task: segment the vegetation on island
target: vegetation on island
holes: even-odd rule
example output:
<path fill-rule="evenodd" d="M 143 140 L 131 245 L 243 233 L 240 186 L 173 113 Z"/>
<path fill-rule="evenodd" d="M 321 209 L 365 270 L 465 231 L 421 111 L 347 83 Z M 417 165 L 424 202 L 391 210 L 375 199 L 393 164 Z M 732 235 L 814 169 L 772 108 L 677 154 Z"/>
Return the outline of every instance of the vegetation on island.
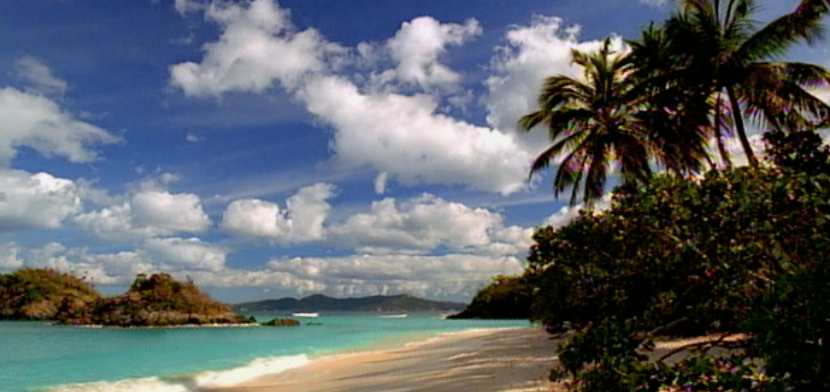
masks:
<path fill-rule="evenodd" d="M 298 320 L 289 318 L 275 318 L 269 321 L 261 323 L 260 325 L 265 326 L 286 327 L 290 327 L 299 326 L 302 324 Z"/>
<path fill-rule="evenodd" d="M 138 276 L 125 294 L 109 297 L 101 296 L 90 284 L 72 275 L 49 269 L 26 268 L 6 275 L 0 274 L 0 319 L 53 321 L 59 324 L 84 325 L 97 325 L 123 327 L 156 327 L 186 325 L 225 324 L 247 324 L 256 321 L 248 317 L 236 313 L 228 306 L 212 299 L 197 288 L 193 282 L 181 282 L 164 273 Z"/>
<path fill-rule="evenodd" d="M 89 307 L 78 309 L 61 314 L 57 321 L 63 324 L 89 324 L 126 327 L 141 326 L 160 326 L 222 324 L 245 324 L 254 321 L 247 317 L 233 312 L 230 306 L 217 302 L 199 290 L 192 281 L 181 282 L 164 273 L 158 273 L 148 277 L 142 274 L 137 277 L 126 293 L 118 296 L 101 299 Z"/>
<path fill-rule="evenodd" d="M 474 302 L 497 311 L 510 311 L 510 301 L 530 293 L 529 317 L 568 339 L 558 348 L 559 365 L 550 374 L 573 391 L 830 391 L 830 351 L 825 347 L 830 335 L 830 152 L 816 132 L 830 125 L 830 106 L 811 93 L 830 88 L 830 72 L 817 65 L 777 60 L 795 43 L 814 42 L 823 31 L 822 20 L 830 9 L 827 0 L 800 0 L 795 10 L 763 25 L 754 20 L 759 5 L 753 0 L 678 0 L 678 10 L 662 24 L 649 26 L 639 40 L 628 42 L 631 51 L 615 50 L 609 39 L 597 53 L 573 53 L 574 62 L 585 70 L 583 78 L 549 77 L 539 99 L 541 109 L 524 117 L 519 124 L 529 131 L 540 125 L 548 128 L 552 145 L 536 159 L 531 174 L 558 164 L 552 187 L 557 196 L 570 188 L 572 205 L 582 199 L 587 207 L 571 223 L 560 228 L 544 227 L 536 230 L 525 273 L 504 285 L 495 283 L 481 292 Z M 648 358 L 657 338 L 710 335 L 717 338 L 686 347 L 686 359 Z M 610 208 L 602 212 L 592 209 L 611 177 L 618 181 Z M 750 126 L 765 132 L 766 162 L 757 156 L 750 139 Z M 734 135 L 749 166 L 737 167 L 725 143 Z M 709 143 L 716 145 L 716 153 L 709 153 Z"/>
<path fill-rule="evenodd" d="M 50 269 L 25 268 L 8 274 L 0 274 L 0 319 L 13 320 L 55 320 L 59 313 L 67 309 L 83 309 L 102 299 L 100 295 L 91 284 L 70 274 L 60 272 Z"/>

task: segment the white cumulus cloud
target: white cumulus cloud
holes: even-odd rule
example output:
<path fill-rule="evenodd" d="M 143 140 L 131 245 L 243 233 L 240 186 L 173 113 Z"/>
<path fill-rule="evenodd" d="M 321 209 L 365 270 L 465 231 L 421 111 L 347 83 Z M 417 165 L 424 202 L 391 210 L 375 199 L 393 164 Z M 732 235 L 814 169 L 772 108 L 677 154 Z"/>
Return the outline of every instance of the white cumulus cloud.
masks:
<path fill-rule="evenodd" d="M 302 78 L 310 73 L 322 71 L 326 66 L 324 59 L 328 54 L 341 51 L 337 45 L 325 42 L 316 30 L 296 31 L 289 18 L 289 12 L 270 0 L 254 0 L 246 5 L 221 2 L 213 2 L 206 12 L 206 17 L 221 26 L 223 33 L 219 41 L 204 45 L 205 56 L 200 63 L 188 62 L 175 65 L 170 68 L 172 84 L 180 88 L 189 96 L 217 96 L 229 91 L 262 92 L 270 88 L 277 81 L 290 88 L 299 83 Z"/>
<path fill-rule="evenodd" d="M 455 251 L 504 255 L 515 255 L 520 248 L 528 245 L 531 234 L 530 230 L 517 227 L 504 228 L 502 215 L 483 208 L 471 208 L 461 203 L 449 202 L 433 195 L 426 195 L 398 204 L 395 199 L 389 198 L 373 203 L 369 212 L 353 215 L 342 224 L 330 228 L 328 237 L 331 241 L 356 248 L 360 252 L 382 254 L 416 252 L 424 253 L 443 246 Z"/>
<path fill-rule="evenodd" d="M 425 88 L 439 84 L 450 84 L 458 82 L 460 75 L 438 61 L 440 56 L 445 53 L 447 45 L 459 45 L 471 38 L 482 33 L 481 25 L 474 19 L 469 20 L 463 24 L 443 24 L 431 17 L 426 16 L 416 18 L 409 22 L 405 22 L 393 38 L 389 40 L 387 44 L 396 63 L 395 76 L 405 82 L 419 85 Z"/>
<path fill-rule="evenodd" d="M 180 238 L 153 238 L 145 241 L 142 246 L 142 251 L 146 259 L 162 266 L 164 270 L 198 270 L 219 271 L 225 268 L 225 261 L 228 251 L 212 244 L 206 243 L 197 238 L 184 239 Z"/>
<path fill-rule="evenodd" d="M 153 226 L 176 232 L 182 231 L 187 232 L 202 232 L 208 229 L 211 223 L 209 218 L 202 208 L 200 198 L 194 194 L 171 194 L 167 192 L 148 191 L 139 193 L 133 196 L 130 202 L 134 220 L 138 225 L 147 226 Z"/>
<path fill-rule="evenodd" d="M 24 171 L 16 170 L 0 170 L 0 231 L 26 229 L 51 229 L 60 227 L 63 221 L 81 211 L 82 205 L 78 188 L 72 180 L 57 178 L 47 173 L 32 174 Z"/>
<path fill-rule="evenodd" d="M 488 282 L 492 276 L 520 273 L 523 269 L 522 261 L 514 257 L 493 257 L 474 255 L 450 254 L 441 256 L 399 255 L 362 255 L 346 257 L 276 259 L 269 262 L 265 271 L 279 273 L 292 277 L 296 281 L 312 282 L 317 289 L 338 296 L 378 295 L 382 294 L 403 293 L 431 297 L 458 296 L 471 296 Z"/>
<path fill-rule="evenodd" d="M 261 93 L 278 83 L 294 93 L 310 112 L 336 130 L 331 145 L 337 163 L 342 167 L 368 166 L 387 173 L 387 178 L 408 184 L 431 183 L 467 185 L 472 188 L 506 194 L 522 190 L 531 156 L 514 140 L 514 136 L 459 120 L 440 113 L 441 98 L 426 93 L 364 92 L 350 79 L 333 74 L 347 60 L 346 49 L 331 43 L 314 30 L 295 31 L 289 19 L 289 13 L 270 0 L 257 0 L 245 5 L 214 5 L 207 12 L 208 18 L 219 24 L 222 32 L 217 41 L 205 45 L 205 54 L 201 61 L 178 64 L 171 67 L 171 83 L 187 95 L 212 96 L 234 91 Z M 478 22 L 469 21 L 464 24 L 444 24 L 426 17 L 407 22 L 388 44 L 395 63 L 394 74 L 419 86 L 457 81 L 458 74 L 438 61 L 448 45 L 458 45 L 481 32 Z M 369 70 L 357 79 L 370 80 L 377 70 Z M 373 45 L 363 44 L 364 49 Z"/>
<path fill-rule="evenodd" d="M 331 208 L 327 201 L 335 195 L 335 187 L 330 184 L 319 183 L 314 185 L 302 188 L 287 200 L 285 209 L 274 203 L 256 199 L 249 199 L 237 200 L 229 204 L 223 215 L 221 226 L 226 230 L 238 235 L 259 238 L 274 240 L 282 242 L 302 242 L 322 239 L 324 235 L 324 223 Z"/>
<path fill-rule="evenodd" d="M 202 207 L 200 198 L 193 194 L 172 194 L 166 191 L 152 190 L 145 190 L 135 194 L 126 201 L 122 203 L 78 215 L 73 220 L 84 231 L 99 238 L 115 242 L 122 241 L 134 241 L 152 237 L 170 235 L 180 232 L 200 233 L 206 231 L 212 223 Z"/>
<path fill-rule="evenodd" d="M 407 95 L 392 93 L 363 93 L 351 82 L 341 77 L 318 77 L 306 85 L 301 94 L 308 110 L 335 128 L 336 132 L 331 143 L 337 162 L 346 167 L 370 166 L 405 184 L 431 183 L 450 184 L 465 184 L 476 189 L 509 194 L 524 188 L 530 155 L 518 145 L 513 136 L 488 128 L 476 126 L 437 112 L 439 104 L 434 97 L 426 94 Z"/>
<path fill-rule="evenodd" d="M 18 257 L 22 247 L 16 243 L 12 242 L 10 243 L 0 244 L 0 270 L 12 270 L 20 268 L 24 265 L 23 260 Z"/>

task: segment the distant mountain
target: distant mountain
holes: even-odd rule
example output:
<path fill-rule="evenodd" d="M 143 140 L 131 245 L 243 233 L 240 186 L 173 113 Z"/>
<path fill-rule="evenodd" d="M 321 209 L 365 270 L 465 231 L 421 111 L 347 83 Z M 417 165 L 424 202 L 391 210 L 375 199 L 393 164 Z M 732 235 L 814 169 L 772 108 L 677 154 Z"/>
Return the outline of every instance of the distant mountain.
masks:
<path fill-rule="evenodd" d="M 440 312 L 460 310 L 467 306 L 463 303 L 427 300 L 407 295 L 385 296 L 373 296 L 358 298 L 335 298 L 324 295 L 318 294 L 300 299 L 290 298 L 273 299 L 235 304 L 232 308 L 239 312 L 264 311 L 370 311 L 397 312 L 424 311 L 436 311 Z"/>

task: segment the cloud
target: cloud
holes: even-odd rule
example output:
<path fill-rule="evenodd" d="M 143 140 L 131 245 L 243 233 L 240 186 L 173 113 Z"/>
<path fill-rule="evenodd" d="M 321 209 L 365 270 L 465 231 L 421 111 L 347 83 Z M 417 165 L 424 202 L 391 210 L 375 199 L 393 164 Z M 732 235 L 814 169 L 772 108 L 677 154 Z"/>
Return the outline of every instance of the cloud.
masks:
<path fill-rule="evenodd" d="M 574 218 L 578 217 L 581 210 L 585 209 L 585 205 L 581 203 L 573 206 L 566 205 L 560 208 L 558 212 L 548 217 L 543 221 L 542 226 L 550 226 L 557 228 L 564 226 L 571 222 Z M 610 209 L 613 198 L 613 194 L 609 192 L 604 194 L 599 200 L 594 203 L 593 210 L 595 213 L 599 212 L 603 212 Z"/>
<path fill-rule="evenodd" d="M 489 253 L 497 255 L 515 255 L 518 248 L 528 246 L 532 231 L 516 227 L 504 228 L 502 215 L 480 208 L 471 208 L 461 203 L 449 202 L 432 195 L 426 194 L 420 197 L 398 204 L 394 198 L 389 198 L 373 203 L 369 212 L 350 216 L 344 223 L 330 228 L 328 238 L 332 242 L 355 248 L 361 253 L 389 254 L 396 253 L 425 253 L 443 246 L 451 250 L 475 253 Z"/>
<path fill-rule="evenodd" d="M 397 65 L 394 71 L 394 75 L 403 82 L 415 84 L 427 89 L 434 85 L 458 83 L 460 75 L 438 62 L 439 56 L 445 53 L 447 45 L 459 45 L 473 37 L 481 34 L 482 30 L 478 21 L 471 19 L 463 24 L 443 24 L 431 17 L 426 16 L 416 18 L 409 22 L 405 22 L 395 36 L 386 43 Z"/>
<path fill-rule="evenodd" d="M 288 11 L 279 7 L 277 3 L 270 0 L 254 0 L 246 6 L 231 3 L 213 2 L 205 12 L 208 19 L 220 25 L 222 36 L 219 41 L 204 45 L 205 56 L 200 63 L 186 62 L 170 67 L 172 85 L 181 88 L 187 96 L 218 96 L 226 92 L 234 91 L 259 93 L 271 88 L 276 80 L 289 89 L 296 86 L 304 76 L 314 72 L 319 72 L 326 68 L 325 57 L 340 50 L 339 46 L 324 41 L 317 31 L 310 29 L 298 32 L 291 23 Z"/>
<path fill-rule="evenodd" d="M 318 293 L 340 296 L 350 296 L 405 293 L 435 298 L 448 297 L 471 297 L 494 276 L 520 273 L 525 266 L 517 257 L 496 257 L 484 255 L 450 254 L 436 256 L 414 255 L 359 255 L 339 257 L 281 258 L 270 260 L 261 270 L 242 270 L 227 268 L 225 262 L 228 250 L 195 238 L 163 238 L 144 241 L 136 250 L 105 254 L 90 254 L 86 248 L 69 248 L 59 243 L 49 243 L 39 247 L 26 248 L 14 243 L 0 245 L 0 269 L 11 269 L 23 266 L 55 269 L 72 273 L 96 284 L 129 284 L 138 273 L 168 272 L 180 279 L 191 278 L 202 287 L 260 287 L 294 291 L 299 294 Z"/>
<path fill-rule="evenodd" d="M 52 268 L 65 272 L 70 272 L 99 284 L 125 284 L 131 282 L 138 273 L 208 271 L 212 273 L 220 273 L 226 270 L 225 261 L 229 251 L 216 245 L 204 242 L 197 238 L 156 238 L 146 240 L 136 250 L 105 254 L 92 254 L 85 248 L 69 248 L 60 243 L 54 242 L 27 248 L 15 243 L 0 244 L 0 270 L 11 270 L 23 267 Z"/>
<path fill-rule="evenodd" d="M 424 94 L 407 95 L 391 93 L 362 93 L 352 82 L 340 77 L 319 77 L 307 84 L 300 95 L 309 111 L 336 129 L 331 145 L 337 162 L 344 167 L 370 166 L 405 184 L 412 185 L 421 183 L 464 184 L 476 189 L 507 194 L 516 192 L 524 187 L 530 156 L 518 146 L 513 136 L 490 129 L 477 126 L 437 113 L 438 103 L 434 97 Z"/>
<path fill-rule="evenodd" d="M 12 242 L 10 243 L 0 244 L 0 270 L 13 270 L 21 268 L 23 265 L 23 261 L 18 256 L 22 248 L 16 243 Z"/>
<path fill-rule="evenodd" d="M 180 231 L 189 232 L 202 232 L 208 229 L 211 223 L 209 218 L 202 208 L 200 198 L 193 194 L 171 194 L 167 192 L 149 191 L 139 193 L 132 197 L 130 204 L 135 222 L 140 225 L 147 226 L 154 226 L 176 232 Z"/>
<path fill-rule="evenodd" d="M 53 75 L 51 69 L 41 61 L 31 56 L 24 56 L 15 61 L 15 66 L 16 76 L 27 84 L 27 92 L 45 95 L 55 97 L 62 97 L 65 93 L 68 87 L 67 83 Z"/>
<path fill-rule="evenodd" d="M 221 226 L 226 230 L 241 236 L 274 240 L 286 243 L 312 241 L 322 239 L 324 235 L 324 229 L 323 225 L 331 208 L 327 201 L 335 195 L 335 187 L 329 184 L 319 183 L 301 189 L 287 200 L 285 209 L 281 208 L 278 204 L 256 199 L 245 199 L 235 201 L 229 204 L 223 215 Z"/>
<path fill-rule="evenodd" d="M 141 256 L 135 252 L 121 252 L 113 254 L 100 255 L 88 254 L 85 248 L 68 248 L 61 243 L 51 242 L 41 246 L 31 247 L 25 247 L 16 243 L 9 243 L 0 245 L 0 270 L 15 270 L 23 267 L 42 268 L 50 268 L 72 274 L 94 284 L 125 284 L 131 282 L 136 273 L 152 271 L 153 267 L 149 264 L 144 262 Z"/>
<path fill-rule="evenodd" d="M 669 0 L 639 0 L 640 3 L 656 7 L 659 7 L 669 2 Z"/>
<path fill-rule="evenodd" d="M 193 132 L 188 132 L 185 137 L 187 141 L 191 143 L 195 143 L 199 142 L 203 140 L 203 138 L 197 134 Z"/>
<path fill-rule="evenodd" d="M 170 235 L 181 232 L 201 233 L 207 230 L 212 223 L 202 208 L 200 198 L 193 194 L 171 194 L 165 191 L 146 190 L 137 193 L 130 197 L 128 201 L 98 210 L 78 215 L 73 220 L 82 230 L 98 238 L 115 242 L 124 241 L 134 241 L 152 237 Z"/>
<path fill-rule="evenodd" d="M 511 257 L 492 258 L 486 256 L 451 254 L 440 256 L 399 255 L 373 256 L 369 255 L 329 258 L 308 258 L 276 259 L 268 262 L 266 272 L 284 273 L 298 281 L 313 282 L 317 289 L 338 296 L 349 296 L 403 293 L 431 297 L 454 296 L 471 296 L 495 275 L 515 274 L 523 270 L 522 264 L 517 258 Z"/>
<path fill-rule="evenodd" d="M 174 7 L 177 12 L 183 16 L 186 16 L 188 13 L 202 9 L 204 6 L 199 2 L 195 0 L 174 0 Z"/>
<path fill-rule="evenodd" d="M 404 293 L 432 298 L 453 297 L 471 297 L 495 275 L 519 274 L 523 269 L 522 261 L 513 257 L 496 258 L 484 256 L 451 254 L 440 256 L 413 256 L 409 255 L 379 256 L 368 255 L 341 257 L 272 259 L 263 270 L 249 271 L 229 269 L 214 272 L 208 271 L 184 271 L 173 274 L 177 276 L 189 275 L 199 285 L 217 287 L 258 287 L 294 291 L 300 295 L 312 293 L 324 293 L 335 296 L 350 296 L 385 295 Z"/>
<path fill-rule="evenodd" d="M 46 173 L 33 174 L 18 170 L 0 170 L 0 232 L 25 229 L 50 229 L 59 228 L 63 221 L 81 211 L 82 205 L 78 187 L 71 180 L 58 178 Z"/>
<path fill-rule="evenodd" d="M 146 240 L 142 246 L 142 252 L 148 260 L 158 264 L 165 270 L 197 270 L 220 271 L 225 268 L 225 261 L 228 251 L 214 245 L 206 243 L 197 238 L 184 239 L 180 238 L 156 238 Z"/>
<path fill-rule="evenodd" d="M 8 165 L 16 155 L 19 147 L 28 147 L 47 157 L 55 156 L 65 158 L 74 163 L 92 162 L 98 158 L 97 153 L 88 147 L 94 144 L 112 144 L 120 141 L 121 139 L 98 127 L 76 119 L 70 114 L 63 111 L 56 102 L 44 96 L 7 87 L 0 89 L 0 165 Z"/>
<path fill-rule="evenodd" d="M 405 184 L 432 183 L 467 185 L 471 188 L 508 194 L 523 189 L 530 156 L 518 146 L 513 136 L 458 120 L 440 113 L 440 98 L 426 93 L 364 92 L 351 80 L 332 74 L 349 59 L 344 48 L 328 42 L 315 30 L 294 31 L 287 12 L 270 0 L 256 0 L 246 7 L 241 5 L 212 6 L 207 13 L 208 18 L 219 24 L 223 32 L 217 41 L 205 45 L 205 54 L 200 63 L 189 62 L 171 66 L 171 84 L 190 96 L 214 96 L 233 91 L 262 93 L 277 82 L 295 94 L 311 113 L 336 130 L 331 145 L 336 163 L 343 168 L 370 166 Z M 437 61 L 447 45 L 457 45 L 481 32 L 478 23 L 473 21 L 462 24 L 442 24 L 430 18 L 421 18 L 405 24 L 389 43 L 396 65 L 393 72 L 404 80 L 423 85 L 451 82 L 458 75 Z M 374 69 L 356 77 L 363 80 L 371 79 Z M 417 50 L 405 50 L 419 42 L 427 45 Z M 373 45 L 362 44 L 363 49 Z"/>
<path fill-rule="evenodd" d="M 384 172 L 380 172 L 373 181 L 375 192 L 378 194 L 382 194 L 386 193 L 387 187 L 388 177 L 388 173 Z"/>

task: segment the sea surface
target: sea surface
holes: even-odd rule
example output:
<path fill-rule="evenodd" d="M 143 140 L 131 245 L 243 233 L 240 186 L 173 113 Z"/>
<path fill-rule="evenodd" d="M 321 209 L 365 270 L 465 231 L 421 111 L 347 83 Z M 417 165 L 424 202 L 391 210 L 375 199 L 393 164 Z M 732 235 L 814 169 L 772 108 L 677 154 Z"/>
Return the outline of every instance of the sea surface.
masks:
<path fill-rule="evenodd" d="M 446 320 L 433 313 L 411 314 L 405 318 L 387 318 L 377 313 L 321 313 L 319 318 L 300 319 L 305 325 L 298 327 L 243 327 L 175 329 L 115 329 L 57 326 L 40 322 L 0 322 L 0 391 L 56 391 L 180 392 L 195 391 L 202 387 L 226 386 L 303 365 L 317 357 L 345 351 L 379 348 L 385 345 L 402 345 L 408 341 L 421 340 L 436 334 L 476 329 L 526 327 L 530 323 L 519 320 Z M 285 314 L 252 314 L 262 322 Z"/>

